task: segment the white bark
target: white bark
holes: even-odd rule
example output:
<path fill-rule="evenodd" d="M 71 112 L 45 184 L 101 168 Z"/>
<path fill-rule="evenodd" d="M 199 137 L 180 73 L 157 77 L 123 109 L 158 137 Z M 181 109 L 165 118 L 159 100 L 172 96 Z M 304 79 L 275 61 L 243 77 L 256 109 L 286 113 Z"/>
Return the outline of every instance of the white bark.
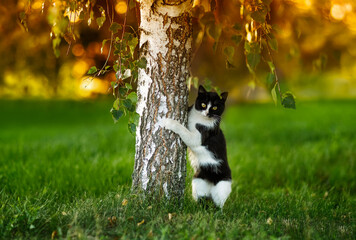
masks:
<path fill-rule="evenodd" d="M 139 70 L 138 83 L 138 101 L 136 110 L 140 117 L 139 123 L 136 134 L 136 144 L 135 165 L 132 188 L 136 191 L 143 191 L 149 194 L 158 193 L 167 197 L 182 196 L 184 191 L 186 171 L 186 147 L 179 137 L 173 133 L 159 128 L 156 123 L 163 117 L 173 118 L 186 125 L 187 119 L 187 109 L 188 93 L 186 82 L 188 77 L 191 57 L 192 28 L 191 19 L 189 11 L 192 5 L 192 1 L 176 0 L 141 0 L 140 5 L 140 56 L 147 58 L 147 68 Z"/>

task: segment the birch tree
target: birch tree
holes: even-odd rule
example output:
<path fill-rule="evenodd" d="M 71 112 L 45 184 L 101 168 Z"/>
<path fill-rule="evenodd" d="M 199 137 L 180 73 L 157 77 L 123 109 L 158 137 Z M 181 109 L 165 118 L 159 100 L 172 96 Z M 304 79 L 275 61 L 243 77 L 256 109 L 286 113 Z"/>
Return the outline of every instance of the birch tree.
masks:
<path fill-rule="evenodd" d="M 140 34 L 139 46 L 140 56 L 146 58 L 147 64 L 146 69 L 139 69 L 137 91 L 138 95 L 137 112 L 140 116 L 136 134 L 136 150 L 134 171 L 132 177 L 132 190 L 137 191 L 143 191 L 147 193 L 156 193 L 169 197 L 179 197 L 183 195 L 186 173 L 186 146 L 176 134 L 163 130 L 157 126 L 157 121 L 163 117 L 173 118 L 185 124 L 187 123 L 188 91 L 186 81 L 189 76 L 189 70 L 192 53 L 192 27 L 190 11 L 192 4 L 191 0 L 180 0 L 152 1 L 142 0 L 140 4 L 140 24 L 139 28 Z"/>

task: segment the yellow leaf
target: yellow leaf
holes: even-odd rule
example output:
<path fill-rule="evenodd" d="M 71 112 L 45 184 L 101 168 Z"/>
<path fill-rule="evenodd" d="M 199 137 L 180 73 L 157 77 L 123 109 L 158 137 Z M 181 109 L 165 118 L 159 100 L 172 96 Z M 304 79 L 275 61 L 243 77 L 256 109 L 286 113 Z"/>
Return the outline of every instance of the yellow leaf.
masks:
<path fill-rule="evenodd" d="M 51 235 L 51 239 L 52 239 L 56 238 L 57 234 L 58 234 L 56 230 L 54 231 L 53 231 Z"/>
<path fill-rule="evenodd" d="M 327 190 L 324 194 L 324 198 L 327 198 L 328 196 L 328 192 Z"/>
<path fill-rule="evenodd" d="M 143 219 L 141 222 L 137 223 L 137 227 L 138 226 L 142 225 L 145 221 Z"/>
<path fill-rule="evenodd" d="M 128 204 L 128 200 L 127 199 L 123 199 L 122 204 L 122 206 L 126 206 Z"/>

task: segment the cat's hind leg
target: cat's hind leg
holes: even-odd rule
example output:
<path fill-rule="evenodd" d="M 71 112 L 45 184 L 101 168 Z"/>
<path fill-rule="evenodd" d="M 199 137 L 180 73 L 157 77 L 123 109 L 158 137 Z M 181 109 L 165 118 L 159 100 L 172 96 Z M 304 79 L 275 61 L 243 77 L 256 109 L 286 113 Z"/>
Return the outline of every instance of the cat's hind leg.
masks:
<path fill-rule="evenodd" d="M 192 182 L 192 192 L 193 198 L 196 202 L 197 201 L 201 198 L 210 198 L 211 196 L 211 190 L 213 186 L 213 184 L 206 180 L 199 178 L 194 178 Z"/>
<path fill-rule="evenodd" d="M 231 181 L 220 181 L 214 186 L 212 186 L 211 191 L 211 196 L 214 202 L 218 207 L 223 208 L 224 204 L 231 192 Z"/>

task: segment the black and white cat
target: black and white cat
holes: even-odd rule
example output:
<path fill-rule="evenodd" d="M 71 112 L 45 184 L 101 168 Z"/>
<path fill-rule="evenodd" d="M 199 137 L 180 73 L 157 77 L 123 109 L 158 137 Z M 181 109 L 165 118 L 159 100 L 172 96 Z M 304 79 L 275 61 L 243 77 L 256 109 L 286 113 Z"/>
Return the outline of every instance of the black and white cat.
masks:
<path fill-rule="evenodd" d="M 220 97 L 216 92 L 208 92 L 201 86 L 199 86 L 198 95 L 195 104 L 189 108 L 188 119 L 188 128 L 182 125 L 176 120 L 165 118 L 160 121 L 159 126 L 177 133 L 188 147 L 189 159 L 194 170 L 194 177 L 192 183 L 192 188 L 193 198 L 197 201 L 201 198 L 211 198 L 216 205 L 222 208 L 231 191 L 231 171 L 229 167 L 227 159 L 225 138 L 220 128 L 221 116 L 225 108 L 225 104 L 228 94 L 227 92 L 222 93 Z"/>

